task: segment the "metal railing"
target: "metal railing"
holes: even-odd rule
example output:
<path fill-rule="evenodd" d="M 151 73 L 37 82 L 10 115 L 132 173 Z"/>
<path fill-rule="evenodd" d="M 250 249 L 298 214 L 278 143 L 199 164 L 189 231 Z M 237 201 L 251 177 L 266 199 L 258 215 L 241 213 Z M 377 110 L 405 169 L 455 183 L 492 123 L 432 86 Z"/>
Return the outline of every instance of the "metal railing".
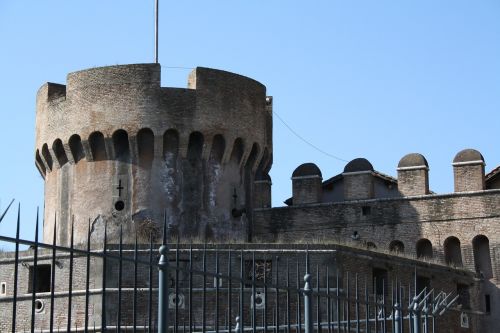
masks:
<path fill-rule="evenodd" d="M 158 256 L 151 236 L 148 245 L 138 245 L 137 237 L 134 246 L 123 244 L 121 231 L 118 244 L 108 244 L 106 226 L 104 230 L 104 241 L 98 249 L 92 249 L 90 223 L 86 243 L 75 247 L 72 227 L 69 247 L 56 245 L 55 230 L 52 244 L 46 244 L 38 241 L 38 216 L 36 221 L 34 241 L 19 238 L 20 216 L 18 210 L 16 238 L 0 236 L 0 241 L 14 244 L 14 252 L 0 255 L 0 271 L 11 278 L 12 288 L 0 298 L 0 332 L 28 331 L 33 332 L 128 332 L 217 333 L 221 332 L 284 333 L 387 332 L 404 333 L 437 332 L 438 319 L 457 300 L 457 296 L 424 288 L 418 292 L 416 277 L 413 286 L 402 287 L 401 281 L 373 281 L 371 276 L 344 274 L 316 264 L 314 273 L 311 268 L 312 257 L 317 256 L 313 250 L 291 251 L 286 260 L 281 260 L 270 251 L 235 249 L 228 245 L 190 245 L 168 242 L 167 226 L 165 221 Z M 29 292 L 23 294 L 20 281 L 29 282 Z M 20 245 L 30 246 L 28 251 L 20 251 Z"/>

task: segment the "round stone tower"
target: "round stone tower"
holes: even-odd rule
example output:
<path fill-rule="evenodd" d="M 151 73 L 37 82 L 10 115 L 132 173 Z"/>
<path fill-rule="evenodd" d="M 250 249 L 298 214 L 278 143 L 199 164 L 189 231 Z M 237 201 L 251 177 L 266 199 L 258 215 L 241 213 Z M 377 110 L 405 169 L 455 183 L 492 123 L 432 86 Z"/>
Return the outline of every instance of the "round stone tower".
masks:
<path fill-rule="evenodd" d="M 189 76 L 187 89 L 160 87 L 160 64 L 137 64 L 95 68 L 68 74 L 67 85 L 48 83 L 40 88 L 37 97 L 36 132 L 36 164 L 45 181 L 45 205 L 44 242 L 51 242 L 55 222 L 58 244 L 69 244 L 71 220 L 74 220 L 75 243 L 85 243 L 90 222 L 92 242 L 102 241 L 106 224 L 110 243 L 118 241 L 119 229 L 123 228 L 124 242 L 133 242 L 136 234 L 144 240 L 161 235 L 163 220 L 166 215 L 170 235 L 216 240 L 235 239 L 244 241 L 251 237 L 253 182 L 256 173 L 267 174 L 272 164 L 272 98 L 266 98 L 265 86 L 247 77 L 214 69 L 196 68 Z"/>

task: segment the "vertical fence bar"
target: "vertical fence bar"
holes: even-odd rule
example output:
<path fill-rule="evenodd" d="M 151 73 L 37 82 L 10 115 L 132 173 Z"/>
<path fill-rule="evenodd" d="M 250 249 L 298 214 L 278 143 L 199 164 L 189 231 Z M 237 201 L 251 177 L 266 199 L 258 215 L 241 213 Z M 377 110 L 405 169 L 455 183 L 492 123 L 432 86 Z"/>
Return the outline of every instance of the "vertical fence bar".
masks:
<path fill-rule="evenodd" d="M 346 272 L 346 289 L 347 311 L 347 332 L 350 332 L 351 325 L 350 312 L 350 289 L 349 272 Z"/>
<path fill-rule="evenodd" d="M 85 304 L 84 333 L 88 333 L 89 319 L 89 296 L 90 274 L 90 257 L 91 243 L 90 239 L 91 235 L 91 224 L 90 217 L 88 221 L 87 242 L 86 265 L 86 269 L 85 292 Z"/>
<path fill-rule="evenodd" d="M 287 332 L 285 333 L 291 333 L 291 319 L 290 304 L 291 300 L 290 293 L 290 275 L 289 262 L 289 258 L 287 258 L 286 267 L 286 288 L 287 286 L 286 293 L 286 298 L 287 302 L 286 303 L 286 312 L 287 312 L 286 316 L 287 324 Z"/>
<path fill-rule="evenodd" d="M 386 290 L 385 285 L 386 282 L 385 279 L 382 279 L 382 306 L 381 313 L 383 317 L 382 326 L 383 324 L 383 332 L 385 333 L 386 331 L 387 322 L 386 319 L 386 314 L 385 301 L 386 303 L 385 294 Z"/>
<path fill-rule="evenodd" d="M 326 269 L 326 290 L 327 310 L 327 323 L 328 321 L 327 327 L 328 333 L 332 333 L 331 316 L 331 301 L 330 286 L 330 282 L 329 267 L 327 264 Z"/>
<path fill-rule="evenodd" d="M 56 218 L 55 216 L 54 222 L 53 239 L 52 246 L 51 269 L 51 273 L 50 296 L 50 309 L 49 328 L 49 332 L 53 332 L 54 328 L 54 297 L 55 279 L 55 275 L 56 253 L 56 233 L 57 229 L 56 222 Z"/>
<path fill-rule="evenodd" d="M 374 310 L 375 328 L 375 332 L 377 333 L 379 328 L 379 318 L 378 314 L 379 308 L 379 304 L 377 290 L 377 283 L 379 279 L 375 277 L 374 282 L 373 294 L 374 302 L 374 306 L 375 306 Z"/>
<path fill-rule="evenodd" d="M 193 253 L 192 244 L 190 244 L 189 253 L 189 296 L 188 294 L 189 300 L 189 315 L 188 313 L 189 319 L 188 317 L 189 323 L 189 333 L 193 333 L 193 309 L 192 305 L 193 301 L 193 259 Z"/>
<path fill-rule="evenodd" d="M 227 297 L 228 307 L 227 328 L 230 329 L 232 328 L 232 261 L 231 248 L 228 248 L 228 293 Z"/>
<path fill-rule="evenodd" d="M 320 303 L 321 305 L 320 290 L 320 272 L 319 267 L 320 266 L 316 265 L 316 288 L 317 292 L 316 303 L 317 301 L 316 307 L 317 311 L 316 315 L 317 327 L 317 332 L 320 333 L 322 332 L 321 323 L 321 310 Z"/>
<path fill-rule="evenodd" d="M 102 305 L 101 310 L 102 308 L 101 323 L 101 329 L 104 333 L 105 332 L 106 328 L 106 271 L 107 267 L 106 266 L 107 262 L 106 258 L 107 248 L 107 224 L 105 221 L 104 230 L 104 234 L 103 255 L 103 261 L 102 282 Z"/>
<path fill-rule="evenodd" d="M 206 243 L 204 244 L 203 255 L 203 264 L 202 262 L 203 268 L 203 282 L 202 309 L 202 332 L 205 333 L 206 331 L 206 277 L 207 279 L 206 270 L 206 264 L 207 266 L 206 259 L 206 254 L 207 250 L 206 247 Z"/>
<path fill-rule="evenodd" d="M 256 276 L 255 259 L 255 251 L 252 251 L 252 294 L 251 298 L 252 314 L 252 333 L 256 333 L 256 323 L 257 319 L 256 314 L 256 288 L 255 283 L 256 285 L 256 279 L 255 274 Z"/>
<path fill-rule="evenodd" d="M 341 329 L 341 319 L 340 300 L 340 273 L 338 269 L 336 271 L 336 301 L 337 321 L 337 329 L 339 333 Z"/>
<path fill-rule="evenodd" d="M 394 308 L 395 302 L 394 291 L 395 293 L 394 284 L 394 278 L 391 282 L 391 316 L 392 320 L 391 325 L 392 332 L 396 331 L 395 330 L 395 325 L 394 327 L 395 321 L 395 317 Z"/>
<path fill-rule="evenodd" d="M 279 311 L 280 309 L 279 304 L 280 292 L 280 288 L 279 281 L 280 283 L 279 266 L 279 257 L 277 256 L 275 257 L 276 267 L 276 278 L 275 303 L 275 313 L 276 311 L 275 317 L 275 321 L 276 333 L 279 333 L 280 329 L 280 318 Z"/>
<path fill-rule="evenodd" d="M 119 245 L 119 261 L 118 266 L 119 264 L 118 271 L 118 304 L 117 323 L 116 325 L 118 332 L 121 332 L 121 319 L 122 305 L 121 307 L 122 299 L 122 284 L 123 262 L 123 252 L 122 248 L 123 238 L 123 231 L 122 226 L 120 226 Z"/>
<path fill-rule="evenodd" d="M 263 317 L 263 321 L 264 333 L 267 333 L 268 326 L 267 315 L 268 298 L 267 291 L 267 256 L 265 256 L 265 258 L 263 262 L 264 276 L 263 275 L 264 283 L 264 302 Z"/>
<path fill-rule="evenodd" d="M 12 321 L 11 324 L 12 332 L 16 332 L 16 322 L 17 302 L 18 272 L 19 252 L 19 248 L 20 226 L 20 204 L 18 204 L 18 210 L 16 228 L 15 252 L 14 269 L 13 297 Z M 38 218 L 38 207 L 37 209 L 37 220 Z M 10 206 L 10 204 L 5 212 L 5 214 Z"/>
<path fill-rule="evenodd" d="M 296 278 L 297 298 L 297 309 L 296 316 L 297 314 L 296 327 L 296 331 L 300 333 L 302 328 L 301 325 L 302 320 L 301 317 L 301 287 L 300 276 L 299 263 L 297 259 L 296 266 Z"/>
<path fill-rule="evenodd" d="M 175 258 L 176 264 L 175 262 L 176 267 L 175 272 L 175 311 L 174 316 L 175 314 L 174 327 L 174 333 L 178 333 L 178 326 L 179 306 L 179 255 L 179 240 L 177 237 L 176 244 L 176 254 Z"/>
<path fill-rule="evenodd" d="M 413 315 L 411 310 L 410 307 L 412 297 L 411 296 L 411 286 L 409 283 L 408 288 L 408 322 L 409 330 L 408 330 L 410 333 L 414 333 L 413 328 L 414 330 L 412 319 L 413 321 L 412 315 Z M 415 292 L 416 294 L 416 291 Z"/>
<path fill-rule="evenodd" d="M 169 328 L 168 315 L 169 273 L 169 260 L 168 256 L 169 250 L 167 244 L 167 230 L 166 215 L 165 215 L 162 244 L 159 249 L 160 257 L 158 265 L 158 317 L 158 333 L 167 333 Z M 149 329 L 151 332 L 151 307 L 149 310 Z M 151 250 L 150 252 L 150 269 L 152 265 Z M 152 246 L 152 239 L 150 243 L 150 249 Z M 151 282 L 150 284 L 150 292 L 151 290 Z M 150 279 L 151 277 L 151 271 L 150 273 Z"/>
<path fill-rule="evenodd" d="M 304 282 L 305 282 L 303 291 L 304 299 L 304 321 L 305 333 L 313 333 L 314 327 L 313 328 L 312 311 L 312 293 L 311 282 L 312 278 L 309 273 L 308 264 L 308 252 L 306 255 L 306 273 L 304 277 Z"/>
<path fill-rule="evenodd" d="M 34 255 L 32 271 L 32 297 L 31 302 L 32 300 L 31 309 L 31 332 L 34 333 L 35 331 L 35 310 L 36 290 L 37 283 L 36 280 L 37 280 L 36 275 L 37 268 L 38 262 L 37 264 L 38 258 L 38 231 L 39 225 L 38 212 L 37 215 L 35 230 Z"/>
<path fill-rule="evenodd" d="M 133 292 L 133 325 L 132 323 L 133 329 L 133 333 L 137 333 L 137 284 L 138 266 L 137 262 L 138 258 L 138 244 L 137 233 L 135 234 L 134 249 L 134 280 L 133 285 L 134 283 Z"/>
<path fill-rule="evenodd" d="M 149 282 L 148 291 L 148 332 L 151 333 L 152 331 L 152 315 L 153 287 L 153 236 L 151 232 L 150 231 L 149 240 L 149 257 L 148 278 Z M 166 259 L 168 262 L 168 249 L 166 249 L 167 252 L 166 257 L 165 261 Z M 168 279 L 168 276 L 165 278 Z"/>
<path fill-rule="evenodd" d="M 244 318 L 244 288 L 245 284 L 244 273 L 244 254 L 243 250 L 241 250 L 240 255 L 240 287 L 239 306 L 239 318 L 238 316 L 236 320 L 237 324 L 236 327 L 239 328 L 239 324 L 240 322 L 242 327 L 243 325 L 243 332 L 245 323 Z M 236 328 L 235 331 L 237 331 Z"/>
<path fill-rule="evenodd" d="M 369 333 L 371 332 L 370 327 L 370 314 L 369 309 L 370 311 L 369 300 L 369 293 L 367 283 L 367 278 L 365 275 L 365 283 L 364 287 L 365 291 L 365 332 Z"/>
<path fill-rule="evenodd" d="M 358 275 L 356 272 L 355 279 L 355 304 L 356 322 L 356 333 L 360 333 L 360 311 L 359 306 L 358 279 Z"/>
<path fill-rule="evenodd" d="M 215 280 L 216 284 L 215 289 L 216 289 L 215 294 L 215 333 L 219 333 L 219 280 L 219 254 L 217 246 L 215 249 L 215 270 L 216 276 Z"/>
<path fill-rule="evenodd" d="M 73 216 L 71 225 L 70 252 L 69 263 L 70 265 L 69 270 L 68 297 L 68 301 L 67 326 L 67 332 L 71 332 L 71 328 L 72 308 L 72 292 L 73 278 L 74 250 L 74 218 Z"/>

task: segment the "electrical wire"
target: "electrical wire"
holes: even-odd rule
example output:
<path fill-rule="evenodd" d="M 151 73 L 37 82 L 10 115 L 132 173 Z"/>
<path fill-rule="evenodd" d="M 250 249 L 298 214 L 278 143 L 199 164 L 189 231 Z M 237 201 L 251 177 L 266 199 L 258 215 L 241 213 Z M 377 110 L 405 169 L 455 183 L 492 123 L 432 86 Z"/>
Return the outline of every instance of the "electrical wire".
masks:
<path fill-rule="evenodd" d="M 323 150 L 309 141 L 307 140 L 297 132 L 289 125 L 288 125 L 282 117 L 274 111 L 271 111 L 289 131 L 302 141 L 314 149 L 327 156 L 336 160 L 344 162 L 350 162 L 347 160 L 329 153 Z M 163 68 L 172 69 L 179 69 L 192 70 L 196 68 L 177 66 L 163 66 Z"/>
<path fill-rule="evenodd" d="M 347 160 L 329 153 L 323 150 L 310 142 L 303 137 L 294 130 L 291 126 L 286 123 L 282 117 L 278 115 L 275 111 L 272 111 L 274 115 L 278 118 L 285 127 L 298 138 L 305 143 L 314 149 L 327 156 L 336 160 L 344 162 L 350 162 Z"/>

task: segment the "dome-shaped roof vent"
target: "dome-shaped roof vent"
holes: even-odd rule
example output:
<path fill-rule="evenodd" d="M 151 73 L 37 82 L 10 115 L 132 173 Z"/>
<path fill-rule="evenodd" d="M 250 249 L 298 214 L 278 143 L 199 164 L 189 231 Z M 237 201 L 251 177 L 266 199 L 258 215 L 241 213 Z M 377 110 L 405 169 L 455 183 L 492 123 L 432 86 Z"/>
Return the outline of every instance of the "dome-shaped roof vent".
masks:
<path fill-rule="evenodd" d="M 356 172 L 367 171 L 372 171 L 374 170 L 372 165 L 367 159 L 363 158 L 356 158 L 348 163 L 345 167 L 344 169 L 344 173 Z"/>
<path fill-rule="evenodd" d="M 484 162 L 484 158 L 480 152 L 474 149 L 465 149 L 456 154 L 456 155 L 453 161 L 453 163 L 457 163 L 472 162 L 480 161 Z"/>
<path fill-rule="evenodd" d="M 292 175 L 292 177 L 316 176 L 322 177 L 322 174 L 319 168 L 313 163 L 304 163 L 295 169 Z"/>
<path fill-rule="evenodd" d="M 419 167 L 427 167 L 428 169 L 428 163 L 424 156 L 418 153 L 411 153 L 406 155 L 399 161 L 398 168 Z"/>

